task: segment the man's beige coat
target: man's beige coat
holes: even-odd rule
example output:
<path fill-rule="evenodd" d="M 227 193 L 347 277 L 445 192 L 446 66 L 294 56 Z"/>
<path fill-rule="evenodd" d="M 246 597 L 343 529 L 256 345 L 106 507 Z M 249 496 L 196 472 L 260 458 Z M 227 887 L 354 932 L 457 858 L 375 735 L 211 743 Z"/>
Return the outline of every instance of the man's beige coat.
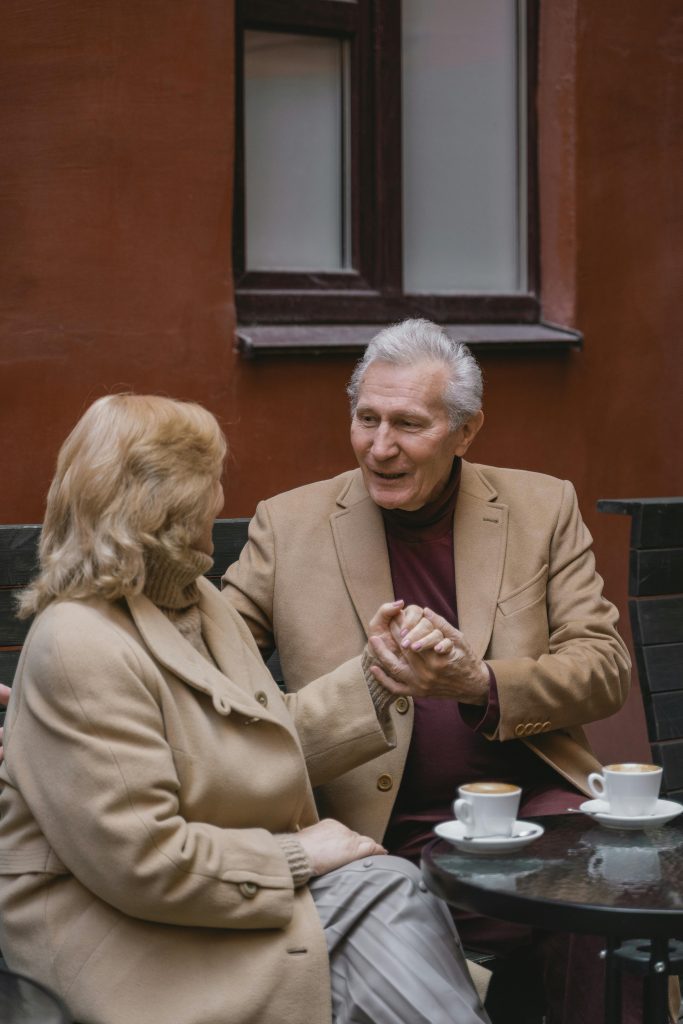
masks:
<path fill-rule="evenodd" d="M 486 659 L 496 674 L 500 704 L 500 725 L 492 742 L 520 739 L 585 793 L 586 775 L 597 767 L 581 727 L 619 710 L 627 695 L 631 667 L 627 651 L 616 630 L 618 612 L 602 595 L 602 581 L 596 573 L 590 535 L 581 519 L 574 490 L 570 483 L 540 474 L 463 463 L 454 524 L 456 590 L 459 625 L 478 656 Z M 287 687 L 295 691 L 344 664 L 349 679 L 360 677 L 360 654 L 366 641 L 368 623 L 381 603 L 394 599 L 382 515 L 367 493 L 359 469 L 278 496 L 260 504 L 250 525 L 250 539 L 239 561 L 226 571 L 224 593 L 248 624 L 262 650 L 277 646 Z M 412 727 L 412 703 L 403 699 L 396 702 L 392 712 L 399 742 L 394 750 L 319 789 L 318 809 L 381 841 L 400 783 Z"/>
<path fill-rule="evenodd" d="M 10 967 L 41 980 L 62 995 L 79 1024 L 330 1024 L 328 950 L 308 887 L 294 891 L 288 862 L 272 833 L 292 832 L 317 820 L 309 779 L 316 785 L 389 748 L 364 682 L 346 671 L 285 700 L 269 674 L 246 626 L 211 585 L 200 579 L 202 630 L 218 669 L 199 654 L 143 595 L 126 602 L 56 602 L 39 615 L 31 630 L 20 663 L 8 714 L 0 807 L 0 944 Z"/>

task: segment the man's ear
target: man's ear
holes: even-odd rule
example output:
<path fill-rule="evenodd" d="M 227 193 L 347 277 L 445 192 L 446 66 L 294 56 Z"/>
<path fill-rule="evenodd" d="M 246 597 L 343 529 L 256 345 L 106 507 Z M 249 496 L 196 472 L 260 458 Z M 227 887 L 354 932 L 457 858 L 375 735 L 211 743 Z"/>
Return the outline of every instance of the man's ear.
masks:
<path fill-rule="evenodd" d="M 484 421 L 484 414 L 481 409 L 455 431 L 455 439 L 454 454 L 460 456 L 464 456 L 472 442 L 483 425 Z"/>

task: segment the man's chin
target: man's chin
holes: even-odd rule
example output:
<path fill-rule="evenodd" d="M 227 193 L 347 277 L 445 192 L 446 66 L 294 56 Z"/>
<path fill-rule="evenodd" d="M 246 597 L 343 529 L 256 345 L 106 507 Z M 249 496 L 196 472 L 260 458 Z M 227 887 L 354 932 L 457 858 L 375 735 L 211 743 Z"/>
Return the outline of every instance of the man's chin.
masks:
<path fill-rule="evenodd" d="M 392 492 L 390 488 L 376 487 L 370 488 L 370 496 L 376 505 L 381 508 L 387 510 L 403 509 L 410 504 L 410 497 L 404 493 Z"/>

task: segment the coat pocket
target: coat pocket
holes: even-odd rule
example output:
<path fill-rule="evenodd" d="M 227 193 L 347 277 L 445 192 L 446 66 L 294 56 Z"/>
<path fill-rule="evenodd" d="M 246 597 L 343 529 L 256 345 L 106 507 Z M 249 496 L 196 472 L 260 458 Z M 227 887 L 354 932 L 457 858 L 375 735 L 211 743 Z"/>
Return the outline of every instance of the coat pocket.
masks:
<path fill-rule="evenodd" d="M 507 617 L 515 614 L 533 605 L 546 595 L 548 574 L 548 568 L 547 563 L 530 579 L 501 598 L 498 602 L 498 609 L 502 615 Z"/>

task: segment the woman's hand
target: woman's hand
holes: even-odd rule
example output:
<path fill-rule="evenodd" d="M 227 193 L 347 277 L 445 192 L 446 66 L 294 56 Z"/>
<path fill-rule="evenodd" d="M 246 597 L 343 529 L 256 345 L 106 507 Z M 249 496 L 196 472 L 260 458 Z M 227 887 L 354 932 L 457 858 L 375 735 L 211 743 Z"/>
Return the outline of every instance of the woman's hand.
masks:
<path fill-rule="evenodd" d="M 395 655 L 400 655 L 400 631 L 404 628 L 403 617 L 403 611 L 404 603 L 402 599 L 393 602 L 382 604 L 369 623 L 368 636 L 379 638 L 384 646 L 393 651 Z M 409 626 L 417 624 L 417 619 L 412 618 Z"/>
<path fill-rule="evenodd" d="M 377 638 L 380 642 L 380 647 L 392 651 L 394 655 L 400 657 L 401 653 L 401 640 L 409 631 L 417 638 L 419 630 L 419 625 L 423 617 L 423 610 L 419 606 L 411 605 L 404 609 L 404 600 L 398 600 L 393 602 L 381 605 L 369 623 L 368 632 L 369 638 Z"/>
<path fill-rule="evenodd" d="M 386 854 L 386 850 L 372 839 L 352 831 L 340 822 L 333 819 L 325 819 L 296 833 L 296 837 L 303 847 L 315 876 L 324 874 L 352 862 L 369 856 Z"/>

